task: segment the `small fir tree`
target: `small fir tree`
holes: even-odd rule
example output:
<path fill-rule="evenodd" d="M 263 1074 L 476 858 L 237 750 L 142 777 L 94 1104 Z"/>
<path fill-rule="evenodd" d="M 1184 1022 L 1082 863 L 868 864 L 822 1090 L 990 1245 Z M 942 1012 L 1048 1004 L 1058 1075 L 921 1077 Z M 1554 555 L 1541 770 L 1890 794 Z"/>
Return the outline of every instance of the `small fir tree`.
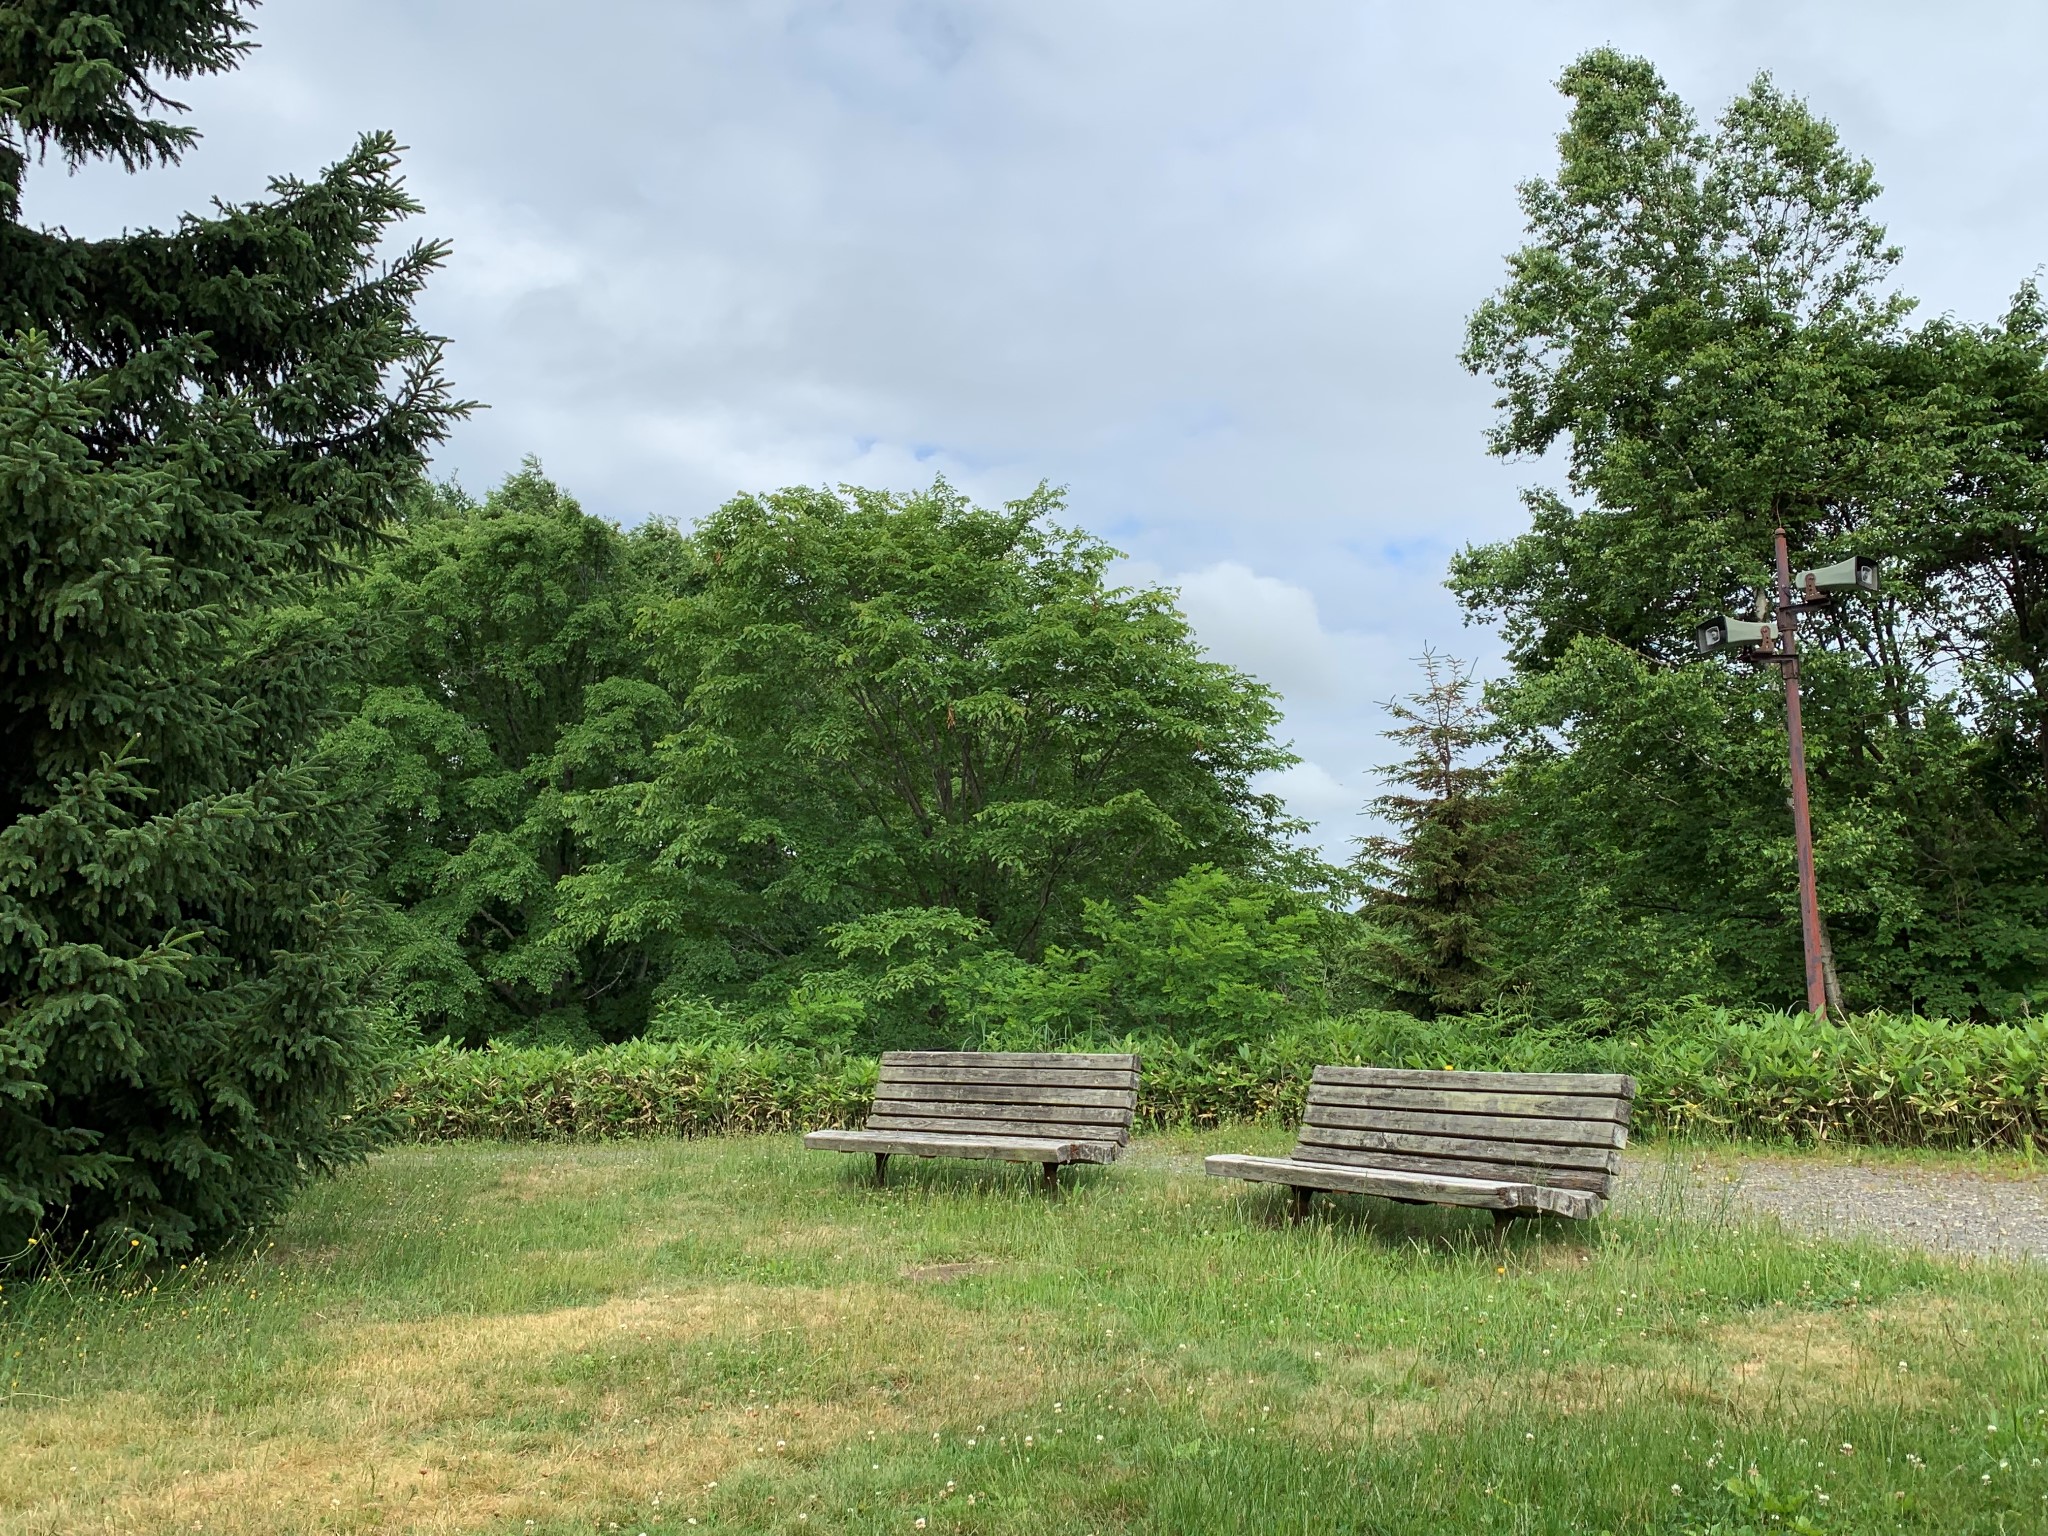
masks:
<path fill-rule="evenodd" d="M 1397 788 L 1370 801 L 1370 810 L 1393 826 L 1394 832 L 1360 839 L 1355 868 L 1364 885 L 1368 962 L 1395 1003 L 1423 1016 L 1474 1010 L 1491 999 L 1496 986 L 1489 968 L 1485 918 L 1504 885 L 1505 843 L 1496 815 L 1493 765 L 1476 756 L 1489 739 L 1489 717 L 1477 694 L 1471 668 L 1424 650 L 1424 688 L 1385 707 L 1399 723 L 1384 734 L 1406 747 L 1406 757 L 1382 776 Z"/>
<path fill-rule="evenodd" d="M 373 135 L 317 180 L 274 182 L 270 199 L 100 241 L 23 222 L 20 190 L 29 166 L 53 150 L 72 165 L 109 155 L 131 169 L 174 160 L 193 139 L 158 84 L 226 70 L 249 45 L 236 0 L 103 1 L 0 10 L 0 714 L 0 1260 L 82 1243 L 127 1254 L 186 1249 L 247 1229 L 311 1173 L 361 1153 L 368 1139 L 358 1106 L 379 1053 L 365 1004 L 358 833 L 313 750 L 337 646 L 331 623 L 295 602 L 375 539 L 455 411 L 439 373 L 440 342 L 415 326 L 410 307 L 442 249 L 425 243 L 378 261 L 394 223 L 416 209 L 398 181 L 393 141 Z"/>

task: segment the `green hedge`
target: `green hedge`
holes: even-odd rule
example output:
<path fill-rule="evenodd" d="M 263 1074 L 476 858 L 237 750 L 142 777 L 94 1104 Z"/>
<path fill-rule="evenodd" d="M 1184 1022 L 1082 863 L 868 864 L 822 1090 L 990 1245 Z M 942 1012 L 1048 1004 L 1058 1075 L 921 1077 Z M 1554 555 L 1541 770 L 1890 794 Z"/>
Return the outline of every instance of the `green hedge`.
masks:
<path fill-rule="evenodd" d="M 1117 1042 L 1144 1055 L 1140 1118 L 1153 1126 L 1202 1126 L 1298 1116 L 1309 1072 L 1318 1062 L 1527 1071 L 1624 1071 L 1638 1078 L 1638 1127 L 1802 1143 L 1828 1140 L 1890 1145 L 2023 1146 L 2048 1136 L 2048 1029 L 1868 1015 L 1837 1026 L 1784 1015 L 1741 1015 L 1704 1007 L 1674 1011 L 1643 1031 L 1610 1035 L 1520 1026 L 1498 1017 L 1425 1022 L 1400 1014 L 1369 1013 L 1320 1022 L 1225 1054 L 1202 1054 L 1170 1041 Z M 858 1124 L 873 1091 L 874 1062 L 771 1047 L 708 1046 L 640 1041 L 581 1053 L 555 1048 L 460 1050 L 441 1045 L 420 1051 L 394 1094 L 418 1138 L 590 1139 L 648 1135 L 692 1136 Z"/>
<path fill-rule="evenodd" d="M 1401 1014 L 1364 1014 L 1318 1024 L 1218 1059 L 1200 1060 L 1170 1045 L 1153 1044 L 1147 1051 L 1145 1112 L 1154 1122 L 1209 1124 L 1298 1115 L 1308 1074 L 1318 1062 L 1474 1070 L 1626 1072 L 1638 1079 L 1637 1126 L 1647 1129 L 1802 1143 L 1826 1140 L 1900 1146 L 2022 1146 L 2048 1138 L 2048 1029 L 2038 1023 L 1998 1026 L 1872 1014 L 1837 1025 L 1780 1014 L 1739 1014 L 1701 1007 L 1674 1011 L 1640 1032 L 1600 1035 L 1566 1029 L 1518 1027 L 1510 1020 L 1485 1018 L 1422 1022 Z"/>
<path fill-rule="evenodd" d="M 486 1138 L 522 1140 L 580 1140 L 648 1136 L 691 1136 L 792 1131 L 814 1126 L 858 1123 L 873 1093 L 876 1063 L 868 1058 L 822 1058 L 813 1053 L 774 1048 L 637 1041 L 581 1052 L 562 1047 L 459 1049 L 445 1043 L 422 1049 L 401 1076 L 392 1097 L 420 1141 Z"/>

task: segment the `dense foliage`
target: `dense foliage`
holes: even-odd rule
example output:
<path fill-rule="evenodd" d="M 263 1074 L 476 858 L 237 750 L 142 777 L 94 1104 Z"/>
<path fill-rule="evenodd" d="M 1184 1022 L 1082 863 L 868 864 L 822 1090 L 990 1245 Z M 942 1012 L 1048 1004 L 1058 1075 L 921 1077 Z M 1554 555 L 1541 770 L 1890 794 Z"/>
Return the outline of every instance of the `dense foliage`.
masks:
<path fill-rule="evenodd" d="M 1623 1036 L 1481 1015 L 1423 1021 L 1402 1013 L 1367 1012 L 1294 1024 L 1233 1050 L 1220 1051 L 1170 1036 L 1100 1037 L 1084 1044 L 1141 1053 L 1140 1118 L 1160 1128 L 1299 1118 L 1311 1069 L 1321 1063 L 1390 1065 L 1424 1069 L 1628 1072 L 1638 1080 L 1637 1129 L 1808 1144 L 1822 1141 L 1903 1146 L 2038 1147 L 2048 1134 L 2048 1033 L 2040 1025 L 1988 1026 L 1904 1016 L 1864 1015 L 1826 1026 L 1795 1016 L 1679 1006 Z M 567 1140 L 643 1135 L 706 1135 L 858 1123 L 873 1093 L 874 1059 L 776 1048 L 640 1041 L 579 1053 L 558 1048 L 424 1049 L 403 1073 L 394 1097 L 418 1139 L 493 1138 Z"/>
<path fill-rule="evenodd" d="M 337 692 L 350 720 L 330 741 L 350 804 L 375 814 L 380 836 L 378 942 L 394 1001 L 420 1031 L 467 1041 L 526 1037 L 593 1043 L 639 1032 L 660 970 L 654 945 L 567 932 L 561 918 L 561 883 L 604 857 L 576 810 L 590 790 L 649 778 L 655 746 L 678 725 L 671 694 L 654 682 L 637 626 L 643 608 L 673 588 L 680 544 L 660 523 L 627 534 L 585 513 L 529 464 L 479 503 L 453 487 L 427 488 L 408 502 L 392 543 L 360 580 L 329 595 L 323 606 L 350 643 L 353 666 Z"/>
<path fill-rule="evenodd" d="M 496 1046 L 466 1051 L 445 1043 L 419 1050 L 396 1082 L 391 1100 L 416 1139 L 594 1140 L 638 1136 L 695 1136 L 781 1132 L 857 1122 L 875 1093 L 876 1062 L 871 1058 L 826 1057 L 786 1048 L 638 1040 L 581 1051 L 561 1046 Z"/>
<path fill-rule="evenodd" d="M 1897 255 L 1872 217 L 1874 174 L 1801 104 L 1762 78 L 1707 132 L 1646 63 L 1601 50 L 1579 61 L 1561 82 L 1572 105 L 1556 176 L 1522 188 L 1531 241 L 1510 259 L 1508 283 L 1472 317 L 1466 363 L 1501 389 L 1495 452 L 1563 457 L 1569 494 L 1531 493 L 1529 532 L 1458 556 L 1450 583 L 1473 615 L 1502 625 L 1515 671 L 1490 693 L 1507 746 L 1497 787 L 1500 825 L 1520 848 L 1521 890 L 1488 923 L 1492 989 L 1549 1018 L 1613 1013 L 1644 997 L 1786 1004 L 1800 975 L 1779 677 L 1693 657 L 1691 628 L 1714 613 L 1747 613 L 1769 571 L 1772 528 L 1782 522 L 1806 565 L 1864 553 L 1885 559 L 1884 595 L 1842 600 L 1802 626 L 1818 877 L 1833 963 L 1849 1005 L 1983 1017 L 2027 1016 L 2048 998 L 2048 655 L 2044 643 L 2048 318 L 2030 285 L 1998 326 L 1909 325 L 1911 304 L 1888 284 Z"/>
<path fill-rule="evenodd" d="M 239 6 L 195 0 L 184 5 L 9 9 L 0 29 L 0 663 L 0 1257 L 22 1252 L 26 1234 L 127 1248 L 182 1249 L 248 1227 L 313 1171 L 358 1154 L 370 1128 L 353 1116 L 380 1054 L 365 993 L 361 839 L 313 752 L 339 655 L 321 618 L 293 603 L 374 537 L 455 409 L 438 378 L 439 343 L 415 326 L 410 309 L 441 248 L 419 244 L 385 258 L 395 223 L 416 209 L 399 182 L 390 139 L 373 135 L 315 182 L 277 181 L 268 200 L 102 241 L 20 222 L 21 176 L 42 149 L 139 165 L 176 158 L 191 132 L 150 115 L 166 103 L 146 81 L 225 69 L 239 52 Z"/>
<path fill-rule="evenodd" d="M 1298 894 L 1286 823 L 1253 778 L 1290 760 L 1270 739 L 1276 706 L 1257 682 L 1203 657 L 1168 593 L 1114 589 L 1103 576 L 1112 551 L 1051 521 L 1059 500 L 1044 490 L 1001 510 L 977 509 L 943 483 L 915 496 L 797 490 L 736 500 L 685 533 L 654 523 L 628 535 L 593 519 L 530 466 L 479 502 L 447 488 L 415 499 L 391 548 L 325 607 L 358 658 L 343 695 L 352 719 L 328 744 L 381 829 L 381 933 L 397 1007 L 426 1037 L 591 1045 L 644 1032 L 685 1039 L 774 1039 L 839 1049 L 968 1043 L 1002 1030 L 1094 1028 L 1106 1017 L 1170 1017 L 1189 1030 L 1307 1005 L 1317 994 L 1317 903 Z"/>

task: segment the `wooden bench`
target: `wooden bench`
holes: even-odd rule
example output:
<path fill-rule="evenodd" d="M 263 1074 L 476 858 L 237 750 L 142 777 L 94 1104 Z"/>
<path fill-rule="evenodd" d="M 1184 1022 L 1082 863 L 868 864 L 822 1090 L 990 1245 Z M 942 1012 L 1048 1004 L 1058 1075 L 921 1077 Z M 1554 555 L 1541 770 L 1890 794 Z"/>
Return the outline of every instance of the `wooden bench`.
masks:
<path fill-rule="evenodd" d="M 1129 1054 L 891 1051 L 882 1056 L 875 1101 L 863 1130 L 820 1130 L 805 1135 L 806 1148 L 874 1155 L 878 1182 L 884 1182 L 889 1156 L 985 1158 L 1042 1163 L 1045 1188 L 1054 1189 L 1062 1163 L 1112 1163 L 1127 1146 L 1136 1103 L 1140 1058 Z"/>
<path fill-rule="evenodd" d="M 1287 1159 L 1225 1155 L 1205 1159 L 1208 1175 L 1285 1185 L 1293 1189 L 1292 1220 L 1304 1219 L 1315 1191 L 1357 1192 L 1407 1202 L 1491 1208 L 1498 1228 L 1517 1217 L 1545 1214 L 1589 1218 L 1602 1210 L 1626 1140 L 1636 1084 L 1626 1075 L 1467 1072 L 1319 1066 L 1314 1071 L 1298 1145 Z"/>

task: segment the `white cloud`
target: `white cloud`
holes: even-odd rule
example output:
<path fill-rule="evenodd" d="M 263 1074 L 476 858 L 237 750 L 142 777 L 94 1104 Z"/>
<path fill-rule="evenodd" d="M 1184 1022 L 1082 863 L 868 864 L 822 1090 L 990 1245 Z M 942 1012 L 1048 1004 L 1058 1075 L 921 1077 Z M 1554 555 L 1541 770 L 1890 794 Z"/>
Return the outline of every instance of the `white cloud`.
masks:
<path fill-rule="evenodd" d="M 1342 781 L 1317 762 L 1303 761 L 1288 769 L 1262 776 L 1258 786 L 1262 791 L 1278 794 L 1293 814 L 1314 824 L 1313 841 L 1330 861 L 1344 862 L 1353 854 L 1349 843 L 1364 830 L 1363 803 L 1372 791 L 1363 788 L 1357 779 Z"/>
<path fill-rule="evenodd" d="M 1237 562 L 1220 562 L 1207 569 L 1175 578 L 1181 605 L 1212 655 L 1261 678 L 1297 705 L 1338 702 L 1348 673 L 1340 658 L 1341 641 L 1323 629 L 1314 595 L 1301 586 L 1257 573 Z"/>
<path fill-rule="evenodd" d="M 1172 587 L 1199 640 L 1211 656 L 1258 678 L 1279 693 L 1283 712 L 1280 733 L 1303 759 L 1291 769 L 1267 776 L 1260 787 L 1281 795 L 1293 813 L 1314 824 L 1312 839 L 1332 858 L 1347 857 L 1349 840 L 1361 830 L 1361 806 L 1378 789 L 1373 767 L 1386 759 L 1383 702 L 1413 687 L 1412 649 L 1404 637 L 1328 627 L 1313 594 L 1302 586 L 1228 560 L 1188 573 L 1169 575 L 1144 562 L 1124 561 L 1113 572 L 1120 583 Z"/>

